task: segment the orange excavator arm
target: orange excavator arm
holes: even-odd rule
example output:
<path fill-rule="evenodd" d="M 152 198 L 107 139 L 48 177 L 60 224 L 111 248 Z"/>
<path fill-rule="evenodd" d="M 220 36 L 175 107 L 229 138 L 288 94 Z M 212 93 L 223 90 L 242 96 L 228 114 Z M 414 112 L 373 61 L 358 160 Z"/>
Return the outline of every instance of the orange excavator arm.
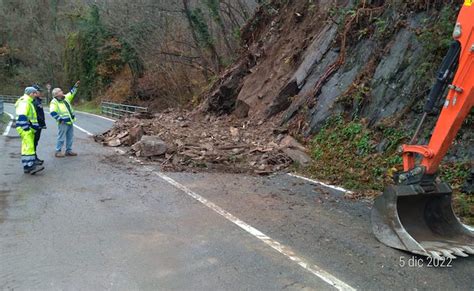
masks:
<path fill-rule="evenodd" d="M 428 100 L 422 121 L 435 105 L 437 97 L 444 93 L 445 89 L 443 85 L 447 85 L 449 91 L 430 141 L 428 145 L 403 145 L 403 151 L 404 171 L 407 172 L 415 168 L 415 154 L 419 154 L 423 157 L 421 164 L 425 169 L 425 174 L 435 174 L 441 162 L 455 138 L 464 121 L 470 112 L 474 104 L 474 4 L 472 0 L 468 0 L 460 11 L 453 35 L 454 41 L 438 75 L 438 83 L 433 89 Z M 449 74 L 455 71 L 455 74 L 451 84 L 448 84 Z"/>
<path fill-rule="evenodd" d="M 396 174 L 395 185 L 390 185 L 385 188 L 383 194 L 375 199 L 371 214 L 373 231 L 378 240 L 388 246 L 417 254 L 431 257 L 437 260 L 453 259 L 457 257 L 466 257 L 474 254 L 474 231 L 462 223 L 456 216 L 452 207 L 452 189 L 448 184 L 436 179 L 436 174 L 440 164 L 473 106 L 474 100 L 474 11 L 473 0 L 467 0 L 460 11 L 454 32 L 454 40 L 451 45 L 438 73 L 436 82 L 431 91 L 424 109 L 424 114 L 410 144 L 403 147 L 404 172 Z M 428 145 L 416 145 L 417 137 L 424 121 L 445 94 L 446 90 L 449 90 L 430 141 Z M 421 163 L 416 166 L 415 155 L 422 155 Z"/>

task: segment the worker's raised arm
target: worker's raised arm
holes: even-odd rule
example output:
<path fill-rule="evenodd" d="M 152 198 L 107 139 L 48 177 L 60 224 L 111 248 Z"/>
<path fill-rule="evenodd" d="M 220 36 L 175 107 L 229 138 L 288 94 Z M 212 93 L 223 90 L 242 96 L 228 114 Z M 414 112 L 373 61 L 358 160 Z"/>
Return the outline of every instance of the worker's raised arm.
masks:
<path fill-rule="evenodd" d="M 80 81 L 77 81 L 71 89 L 69 93 L 65 95 L 65 99 L 70 103 L 72 102 L 77 92 L 78 87 L 80 83 Z"/>

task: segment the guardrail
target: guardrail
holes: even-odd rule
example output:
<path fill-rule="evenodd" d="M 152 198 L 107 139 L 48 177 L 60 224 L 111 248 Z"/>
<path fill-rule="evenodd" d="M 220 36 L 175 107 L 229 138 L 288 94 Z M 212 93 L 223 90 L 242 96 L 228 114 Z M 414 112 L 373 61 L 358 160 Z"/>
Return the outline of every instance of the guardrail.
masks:
<path fill-rule="evenodd" d="M 129 114 L 140 113 L 148 112 L 148 108 L 147 107 L 143 107 L 131 105 L 121 104 L 104 101 L 102 102 L 101 103 L 101 112 L 102 114 L 117 118 L 120 118 L 124 116 Z"/>
<path fill-rule="evenodd" d="M 4 103 L 12 103 L 12 104 L 16 103 L 17 99 L 21 97 L 20 96 L 4 95 L 0 95 L 0 99 L 2 99 Z"/>
<path fill-rule="evenodd" d="M 5 95 L 0 95 L 0 99 L 3 99 L 4 103 L 15 104 L 16 102 L 21 96 Z M 42 98 L 42 104 L 47 106 L 48 102 L 47 98 L 43 97 Z"/>
<path fill-rule="evenodd" d="M 110 116 L 116 118 L 120 118 L 126 115 L 130 114 L 148 112 L 148 107 L 143 107 L 131 105 L 115 103 L 106 101 L 102 101 L 101 104 L 101 110 L 102 114 Z M 2 102 L 0 114 L 3 113 L 3 107 L 4 109 L 3 103 L 9 103 L 14 104 L 20 96 L 4 95 L 0 95 L 0 100 L 4 101 Z M 46 100 L 47 99 L 43 98 L 43 103 L 46 104 Z"/>
<path fill-rule="evenodd" d="M 0 98 L 0 115 L 3 115 L 4 111 L 4 102 L 2 98 Z"/>

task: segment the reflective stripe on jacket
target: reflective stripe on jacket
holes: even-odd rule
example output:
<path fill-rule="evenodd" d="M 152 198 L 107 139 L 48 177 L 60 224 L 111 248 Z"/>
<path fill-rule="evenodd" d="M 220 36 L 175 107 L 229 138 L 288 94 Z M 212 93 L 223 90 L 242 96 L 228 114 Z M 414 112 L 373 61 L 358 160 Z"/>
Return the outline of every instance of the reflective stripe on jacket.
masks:
<path fill-rule="evenodd" d="M 71 126 L 75 120 L 74 110 L 71 103 L 75 96 L 76 90 L 71 90 L 71 92 L 65 95 L 64 100 L 60 100 L 54 97 L 50 104 L 50 113 L 53 118 L 57 120 L 58 123 L 62 121 Z"/>
<path fill-rule="evenodd" d="M 19 98 L 15 104 L 17 118 L 16 123 L 17 129 L 18 131 L 22 130 L 27 131 L 31 128 L 35 130 L 39 129 L 39 123 L 38 125 L 37 114 L 33 102 L 33 98 L 26 94 Z"/>

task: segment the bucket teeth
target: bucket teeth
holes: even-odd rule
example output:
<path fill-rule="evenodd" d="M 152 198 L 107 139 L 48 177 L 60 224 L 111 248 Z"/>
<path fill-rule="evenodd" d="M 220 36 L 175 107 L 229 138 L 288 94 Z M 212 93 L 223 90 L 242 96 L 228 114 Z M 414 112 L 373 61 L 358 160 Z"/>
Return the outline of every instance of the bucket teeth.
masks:
<path fill-rule="evenodd" d="M 463 251 L 469 254 L 474 255 L 474 249 L 469 246 L 462 246 L 461 249 L 462 247 Z"/>
<path fill-rule="evenodd" d="M 463 252 L 464 250 L 460 248 L 452 248 L 452 252 L 453 251 L 455 255 L 462 257 L 468 257 L 468 255 Z"/>
<path fill-rule="evenodd" d="M 437 260 L 442 261 L 444 261 L 444 258 L 442 257 L 440 252 L 434 251 L 429 251 L 430 256 Z"/>
<path fill-rule="evenodd" d="M 456 258 L 453 254 L 452 256 L 452 252 L 454 252 L 454 250 L 439 249 L 441 250 L 439 250 L 443 255 L 445 257 L 451 259 L 456 259 Z"/>
<path fill-rule="evenodd" d="M 452 202 L 452 189 L 446 183 L 433 183 L 434 189 L 429 194 L 424 192 L 424 188 L 416 185 L 406 185 L 402 184 L 387 187 L 382 195 L 375 199 L 371 215 L 373 231 L 377 239 L 388 246 L 423 256 L 428 256 L 439 261 L 451 260 L 457 257 L 467 257 L 474 254 L 474 232 L 473 228 L 463 224 L 453 211 Z"/>

